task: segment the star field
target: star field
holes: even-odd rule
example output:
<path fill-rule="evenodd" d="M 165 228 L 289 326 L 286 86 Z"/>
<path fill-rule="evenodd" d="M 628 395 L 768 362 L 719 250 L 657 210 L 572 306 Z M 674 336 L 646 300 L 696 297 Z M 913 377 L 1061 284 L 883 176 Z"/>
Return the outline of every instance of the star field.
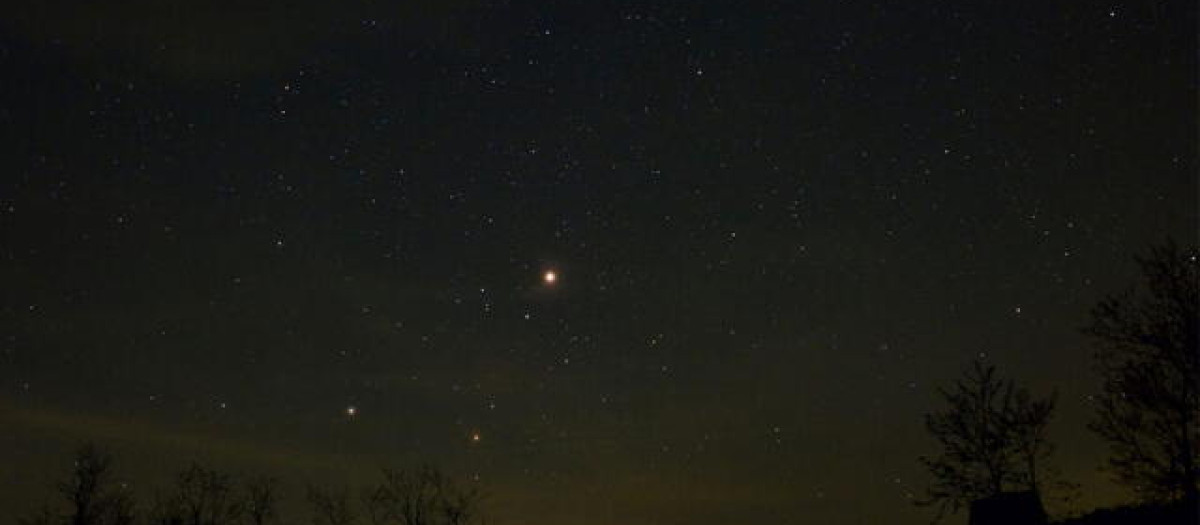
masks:
<path fill-rule="evenodd" d="M 937 391 L 977 357 L 993 362 L 1038 392 L 1059 391 L 1056 464 L 1085 490 L 1079 508 L 1110 504 L 1126 496 L 1099 471 L 1105 446 L 1085 429 L 1097 383 L 1080 329 L 1095 301 L 1134 282 L 1133 254 L 1168 236 L 1194 243 L 1197 220 L 1195 3 L 954 3 L 895 5 L 856 2 L 646 3 L 440 2 L 308 2 L 247 8 L 184 1 L 172 9 L 141 0 L 104 8 L 58 0 L 26 5 L 0 22 L 0 127 L 5 173 L 0 179 L 0 453 L 0 520 L 31 511 L 81 440 L 106 444 L 143 491 L 193 458 L 233 471 L 276 474 L 300 517 L 303 483 L 317 479 L 358 483 L 384 464 L 434 463 L 485 487 L 499 523 L 926 523 L 930 515 L 910 502 L 926 485 L 917 457 L 931 446 L 921 425 Z"/>

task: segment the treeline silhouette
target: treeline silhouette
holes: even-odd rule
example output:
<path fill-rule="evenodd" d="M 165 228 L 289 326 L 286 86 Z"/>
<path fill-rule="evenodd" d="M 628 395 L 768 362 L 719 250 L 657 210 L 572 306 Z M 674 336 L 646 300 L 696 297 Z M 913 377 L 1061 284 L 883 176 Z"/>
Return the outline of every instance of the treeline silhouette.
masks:
<path fill-rule="evenodd" d="M 1091 323 L 1082 330 L 1095 343 L 1095 365 L 1103 381 L 1089 428 L 1110 445 L 1106 468 L 1116 482 L 1132 489 L 1137 499 L 1126 506 L 1059 518 L 1059 525 L 1194 525 L 1200 522 L 1200 272 L 1200 252 L 1169 241 L 1136 258 L 1142 274 L 1141 285 L 1106 297 L 1091 310 Z M 1042 503 L 1047 493 L 1074 496 L 1078 488 L 1049 464 L 1054 447 L 1046 434 L 1058 401 L 1056 394 L 1037 396 L 990 365 L 977 361 L 951 387 L 938 389 L 945 407 L 925 415 L 925 427 L 940 447 L 937 454 L 919 458 L 933 479 L 918 504 L 938 507 L 936 520 L 968 508 L 970 525 L 1042 525 L 1050 522 Z M 85 445 L 77 451 L 70 475 L 57 485 L 58 501 L 21 520 L 19 525 L 268 525 L 280 522 L 278 481 L 271 477 L 238 478 L 194 463 L 177 475 L 173 484 L 156 492 L 149 504 L 138 505 L 130 488 L 114 478 L 111 456 L 94 445 Z M 482 496 L 474 484 L 462 484 L 432 467 L 382 470 L 378 482 L 365 488 L 307 486 L 305 496 L 312 525 L 464 525 L 481 522 Z"/>
<path fill-rule="evenodd" d="M 1125 507 L 1098 510 L 1058 522 L 1073 525 L 1196 525 L 1200 520 L 1200 323 L 1200 264 L 1197 250 L 1168 241 L 1136 258 L 1143 278 L 1139 286 L 1105 297 L 1091 311 L 1091 323 L 1082 330 L 1094 342 L 1096 367 L 1103 380 L 1103 390 L 1095 398 L 1094 417 L 1088 427 L 1110 445 L 1106 468 L 1115 481 L 1133 490 L 1137 500 Z M 1054 447 L 1045 433 L 1056 405 L 1056 394 L 1040 397 L 998 373 L 995 367 L 978 361 L 950 388 L 938 389 L 945 408 L 925 415 L 925 427 L 941 448 L 939 454 L 919 458 L 933 479 L 919 504 L 938 507 L 935 522 L 966 507 L 971 525 L 1045 524 L 1049 521 L 1042 503 L 1046 491 L 1074 497 L 1079 487 L 1046 466 Z"/>
<path fill-rule="evenodd" d="M 296 522 L 280 518 L 280 483 L 273 477 L 258 476 L 239 479 L 230 474 L 193 463 L 176 475 L 172 484 L 156 491 L 148 505 L 138 505 L 130 486 L 116 478 L 111 455 L 93 444 L 85 444 L 77 450 L 70 474 L 56 485 L 57 498 L 54 503 L 44 505 L 34 514 L 18 520 L 19 525 L 264 525 Z M 310 522 L 314 525 L 465 525 L 482 522 L 482 494 L 476 486 L 458 482 L 431 466 L 409 470 L 383 468 L 378 482 L 357 491 L 350 488 L 308 485 L 304 491 Z"/>

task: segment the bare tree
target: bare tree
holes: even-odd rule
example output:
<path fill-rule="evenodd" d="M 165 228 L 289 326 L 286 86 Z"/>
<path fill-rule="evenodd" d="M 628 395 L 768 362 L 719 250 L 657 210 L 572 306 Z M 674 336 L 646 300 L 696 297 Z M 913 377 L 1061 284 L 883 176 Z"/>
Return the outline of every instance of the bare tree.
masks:
<path fill-rule="evenodd" d="M 400 525 L 465 525 L 475 518 L 482 500 L 481 494 L 476 488 L 462 485 L 432 467 L 424 467 L 414 470 L 384 469 L 381 483 L 365 492 L 363 499 L 367 514 L 373 525 L 393 524 Z"/>
<path fill-rule="evenodd" d="M 120 482 L 108 496 L 106 500 L 106 510 L 105 519 L 101 522 L 107 525 L 132 525 L 136 519 L 136 510 L 135 501 L 132 492 L 126 483 Z"/>
<path fill-rule="evenodd" d="M 236 523 L 243 515 L 246 509 L 245 504 L 229 475 L 197 464 L 193 464 L 178 475 L 173 492 L 164 498 L 160 498 L 153 521 L 157 525 L 228 525 Z"/>
<path fill-rule="evenodd" d="M 314 486 L 309 486 L 307 492 L 307 499 L 312 509 L 313 514 L 312 521 L 314 525 L 351 525 L 357 520 L 352 507 L 349 489 L 322 488 Z"/>
<path fill-rule="evenodd" d="M 1018 482 L 1033 491 L 1040 492 L 1042 487 L 1039 471 L 1043 466 L 1043 461 L 1048 460 L 1054 449 L 1053 444 L 1049 442 L 1047 431 L 1058 396 L 1052 393 L 1048 398 L 1034 399 L 1025 388 L 1016 388 L 1014 395 L 1012 411 L 1004 415 L 1010 419 L 1005 423 L 1011 431 L 1011 443 L 1015 450 L 1018 461 L 1023 462 L 1023 469 L 1017 472 Z"/>
<path fill-rule="evenodd" d="M 74 461 L 72 475 L 66 480 L 59 483 L 58 490 L 69 503 L 70 511 L 68 522 L 72 525 L 91 525 L 104 523 L 116 505 L 128 502 L 119 502 L 122 494 L 111 489 L 112 463 L 111 455 L 92 444 L 86 444 L 77 451 Z"/>
<path fill-rule="evenodd" d="M 1133 489 L 1145 500 L 1198 500 L 1200 441 L 1197 435 L 1200 422 L 1200 282 L 1196 248 L 1184 249 L 1169 241 L 1137 259 L 1144 281 L 1141 286 L 1103 299 L 1091 312 L 1092 324 L 1084 330 L 1096 340 L 1098 364 L 1104 379 L 1103 391 L 1098 398 L 1096 416 L 1089 427 L 1109 443 L 1111 453 L 1108 463 L 1117 480 Z"/>
<path fill-rule="evenodd" d="M 75 525 L 127 525 L 133 521 L 134 503 L 131 493 L 123 483 L 114 482 L 111 455 L 91 443 L 81 446 L 76 452 L 71 473 L 67 478 L 56 485 L 56 489 L 68 508 L 64 514 L 57 514 L 50 505 L 43 507 L 38 514 L 24 519 L 22 523 L 48 525 L 52 524 Z"/>
<path fill-rule="evenodd" d="M 263 476 L 249 479 L 245 484 L 245 514 L 250 525 L 266 525 L 274 521 L 277 516 L 276 502 L 277 498 L 277 484 L 274 478 Z"/>
<path fill-rule="evenodd" d="M 920 460 L 934 477 L 926 498 L 918 504 L 939 506 L 939 518 L 950 512 L 956 512 L 972 501 L 999 495 L 1003 492 L 1016 489 L 1038 491 L 1040 461 L 1049 456 L 1050 448 L 1045 431 L 1055 404 L 1054 397 L 1034 399 L 1025 388 L 1018 388 L 1012 380 L 1000 377 L 994 367 L 975 362 L 972 368 L 950 389 L 939 389 L 939 394 L 948 406 L 945 410 L 925 415 L 926 430 L 941 444 L 941 453 L 934 457 L 922 456 Z"/>
<path fill-rule="evenodd" d="M 387 525 L 395 514 L 392 510 L 390 492 L 384 484 L 380 484 L 369 488 L 365 490 L 362 496 L 362 504 L 368 520 L 371 525 Z"/>

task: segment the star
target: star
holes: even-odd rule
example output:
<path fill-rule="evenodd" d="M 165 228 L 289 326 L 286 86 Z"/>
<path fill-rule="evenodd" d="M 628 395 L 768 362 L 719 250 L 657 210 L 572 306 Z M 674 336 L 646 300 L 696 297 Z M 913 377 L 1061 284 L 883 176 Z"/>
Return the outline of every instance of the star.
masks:
<path fill-rule="evenodd" d="M 354 418 L 357 414 L 358 410 L 356 406 L 351 405 L 345 408 L 344 412 L 347 418 Z"/>
<path fill-rule="evenodd" d="M 558 275 L 556 271 L 552 270 L 548 270 L 544 272 L 542 277 L 543 281 L 546 285 L 554 285 L 558 280 Z"/>

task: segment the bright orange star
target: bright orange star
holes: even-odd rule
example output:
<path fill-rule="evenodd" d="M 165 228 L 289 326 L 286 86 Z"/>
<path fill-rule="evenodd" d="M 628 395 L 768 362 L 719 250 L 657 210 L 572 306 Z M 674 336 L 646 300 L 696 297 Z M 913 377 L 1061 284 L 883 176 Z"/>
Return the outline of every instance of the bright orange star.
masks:
<path fill-rule="evenodd" d="M 558 279 L 558 276 L 556 272 L 552 270 L 549 270 L 543 273 L 543 279 L 544 283 L 548 285 L 552 285 L 556 283 Z"/>

